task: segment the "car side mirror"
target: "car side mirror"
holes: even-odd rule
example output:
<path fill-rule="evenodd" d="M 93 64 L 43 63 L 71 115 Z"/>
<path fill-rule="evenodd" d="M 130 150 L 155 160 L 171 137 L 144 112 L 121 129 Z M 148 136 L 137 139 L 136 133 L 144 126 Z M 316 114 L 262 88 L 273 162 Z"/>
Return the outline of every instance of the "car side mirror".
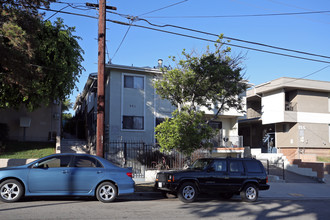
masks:
<path fill-rule="evenodd" d="M 33 164 L 32 168 L 38 168 L 39 167 L 39 163 L 34 163 L 36 164 Z"/>

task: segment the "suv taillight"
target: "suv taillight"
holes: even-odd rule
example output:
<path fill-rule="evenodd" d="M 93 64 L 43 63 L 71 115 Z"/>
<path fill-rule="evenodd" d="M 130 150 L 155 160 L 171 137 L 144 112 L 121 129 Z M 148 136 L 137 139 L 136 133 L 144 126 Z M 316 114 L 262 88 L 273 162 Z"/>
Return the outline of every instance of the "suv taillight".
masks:
<path fill-rule="evenodd" d="M 268 175 L 266 178 L 266 183 L 268 183 Z"/>
<path fill-rule="evenodd" d="M 132 177 L 132 172 L 129 172 L 125 174 L 127 175 L 127 176 L 132 178 L 133 176 Z"/>

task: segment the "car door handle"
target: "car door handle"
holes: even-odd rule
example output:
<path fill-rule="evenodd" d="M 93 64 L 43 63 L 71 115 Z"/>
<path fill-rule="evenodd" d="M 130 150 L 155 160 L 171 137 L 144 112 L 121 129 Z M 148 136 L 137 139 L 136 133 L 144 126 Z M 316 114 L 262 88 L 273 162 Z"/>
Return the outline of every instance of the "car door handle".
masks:
<path fill-rule="evenodd" d="M 104 173 L 101 171 L 97 171 L 97 174 Z"/>
<path fill-rule="evenodd" d="M 62 173 L 64 174 L 68 174 L 70 172 L 67 170 L 63 170 Z"/>

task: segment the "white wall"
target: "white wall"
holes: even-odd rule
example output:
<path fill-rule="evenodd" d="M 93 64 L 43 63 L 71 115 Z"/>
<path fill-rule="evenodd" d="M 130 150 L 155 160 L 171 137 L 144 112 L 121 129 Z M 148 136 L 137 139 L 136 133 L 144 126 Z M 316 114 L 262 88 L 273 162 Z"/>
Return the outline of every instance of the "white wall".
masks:
<path fill-rule="evenodd" d="M 262 123 L 265 124 L 270 124 L 274 123 L 283 122 L 284 120 L 285 100 L 285 92 L 282 90 L 278 90 L 273 92 L 265 94 L 264 94 L 261 100 L 262 114 Z"/>
<path fill-rule="evenodd" d="M 314 113 L 302 112 L 298 112 L 297 115 L 297 122 L 306 123 L 326 123 L 330 124 L 330 114 L 324 113 Z"/>

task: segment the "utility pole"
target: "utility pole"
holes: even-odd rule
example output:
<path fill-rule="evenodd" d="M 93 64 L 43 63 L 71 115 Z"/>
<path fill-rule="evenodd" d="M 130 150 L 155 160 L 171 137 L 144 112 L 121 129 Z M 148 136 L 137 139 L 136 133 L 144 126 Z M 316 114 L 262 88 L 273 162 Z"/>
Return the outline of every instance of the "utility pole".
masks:
<path fill-rule="evenodd" d="M 94 7 L 98 7 L 99 9 L 98 35 L 98 74 L 97 81 L 98 79 L 97 88 L 97 118 L 96 141 L 96 155 L 101 157 L 105 156 L 103 151 L 104 147 L 104 126 L 105 104 L 104 79 L 105 71 L 105 53 L 106 31 L 106 9 L 116 10 L 116 7 L 106 6 L 105 0 L 99 0 L 99 4 L 86 3 L 86 6 Z"/>
<path fill-rule="evenodd" d="M 105 52 L 106 18 L 106 4 L 105 0 L 99 0 L 99 12 L 98 35 L 98 72 L 97 95 L 97 116 L 96 149 L 96 155 L 102 157 L 103 157 L 104 123 L 105 104 L 104 103 L 105 99 L 104 92 L 104 84 L 105 62 Z"/>

